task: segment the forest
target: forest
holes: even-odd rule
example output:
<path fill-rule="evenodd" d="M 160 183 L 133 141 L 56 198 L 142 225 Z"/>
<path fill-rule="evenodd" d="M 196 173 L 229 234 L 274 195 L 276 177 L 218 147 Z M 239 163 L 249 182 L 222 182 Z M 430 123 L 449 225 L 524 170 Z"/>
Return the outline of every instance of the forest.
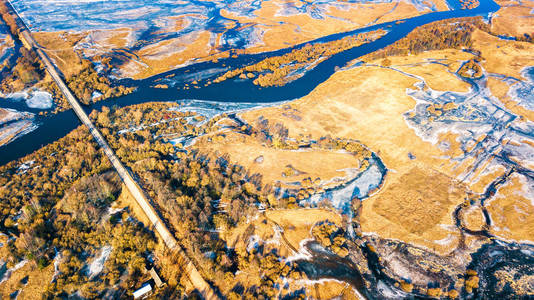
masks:
<path fill-rule="evenodd" d="M 473 17 L 471 18 L 463 18 L 439 21 L 424 25 L 417 28 L 405 37 L 390 45 L 384 48 L 359 58 L 364 61 L 369 61 L 390 56 L 402 56 L 412 54 L 417 54 L 426 51 L 433 50 L 470 48 L 472 44 L 471 39 L 471 35 L 476 28 L 485 31 L 489 31 L 489 25 L 484 22 L 481 17 Z"/>
<path fill-rule="evenodd" d="M 1 248 L 2 256 L 9 269 L 22 260 L 28 260 L 33 273 L 46 268 L 54 268 L 55 262 L 59 262 L 57 274 L 52 282 L 43 285 L 43 298 L 65 297 L 78 291 L 82 297 L 90 299 L 99 298 L 103 295 L 118 295 L 129 292 L 144 276 L 143 271 L 156 241 L 154 234 L 146 229 L 143 224 L 136 220 L 126 211 L 110 213 L 108 208 L 121 192 L 120 182 L 106 158 L 96 146 L 86 128 L 80 127 L 65 137 L 18 161 L 14 161 L 0 168 L 0 201 L 1 216 L 0 231 L 9 237 L 7 244 Z M 103 247 L 108 245 L 113 248 L 102 273 L 92 276 L 87 270 L 87 259 L 98 254 Z"/>
<path fill-rule="evenodd" d="M 8 269 L 23 261 L 30 262 L 32 272 L 57 267 L 54 278 L 45 288 L 44 298 L 65 297 L 77 293 L 87 299 L 128 295 L 147 278 L 145 268 L 152 264 L 156 266 L 167 285 L 156 291 L 153 297 L 179 297 L 184 293 L 186 281 L 179 256 L 157 247 L 157 238 L 140 220 L 131 207 L 116 211 L 108 210 L 122 192 L 120 181 L 104 155 L 97 147 L 85 127 L 79 127 L 68 135 L 28 156 L 0 167 L 0 198 L 7 200 L 1 202 L 0 231 L 10 237 L 6 246 L 0 248 Z M 207 280 L 234 300 L 246 294 L 251 298 L 272 297 L 279 292 L 274 283 L 280 284 L 281 276 L 301 276 L 294 266 L 286 265 L 278 254 L 259 250 L 238 253 L 219 236 L 220 231 L 234 228 L 258 213 L 259 204 L 267 202 L 267 190 L 261 184 L 261 176 L 250 174 L 242 167 L 231 164 L 226 156 L 207 156 L 191 151 L 181 151 L 168 143 L 168 139 L 176 135 L 196 135 L 216 129 L 213 120 L 197 126 L 203 118 L 192 113 L 175 111 L 168 103 L 149 103 L 120 109 L 106 109 L 90 114 L 121 159 L 133 172 L 163 215 L 181 244 Z M 88 271 L 88 262 L 101 253 L 106 246 L 112 249 L 102 271 L 96 275 Z M 239 270 L 251 273 L 262 284 L 245 286 L 232 278 Z"/>

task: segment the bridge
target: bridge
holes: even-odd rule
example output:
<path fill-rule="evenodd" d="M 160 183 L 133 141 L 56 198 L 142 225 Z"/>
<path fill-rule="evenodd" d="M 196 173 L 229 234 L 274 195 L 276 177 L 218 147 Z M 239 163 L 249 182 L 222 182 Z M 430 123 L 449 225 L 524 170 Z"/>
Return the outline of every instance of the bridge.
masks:
<path fill-rule="evenodd" d="M 38 55 L 45 66 L 46 70 L 50 74 L 80 120 L 82 124 L 86 126 L 93 137 L 105 154 L 118 174 L 122 181 L 138 204 L 151 222 L 152 227 L 158 234 L 168 248 L 176 252 L 183 258 L 185 271 L 188 273 L 189 280 L 194 288 L 206 299 L 217 299 L 219 298 L 210 285 L 205 281 L 200 273 L 186 253 L 178 244 L 174 237 L 151 204 L 146 195 L 138 184 L 116 155 L 105 139 L 89 118 L 75 97 L 68 88 L 55 66 L 48 56 L 33 38 L 30 31 L 11 3 L 7 0 L 6 4 L 16 18 L 19 26 L 19 37 L 26 47 L 34 50 Z"/>

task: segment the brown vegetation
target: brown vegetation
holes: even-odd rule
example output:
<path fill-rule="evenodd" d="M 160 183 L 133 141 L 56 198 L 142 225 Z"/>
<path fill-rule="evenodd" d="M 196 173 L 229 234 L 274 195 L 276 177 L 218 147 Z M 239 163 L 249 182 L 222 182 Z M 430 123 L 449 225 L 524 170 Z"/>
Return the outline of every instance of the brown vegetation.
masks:
<path fill-rule="evenodd" d="M 496 35 L 502 35 L 515 38 L 519 41 L 534 42 L 534 33 L 533 29 L 534 23 L 534 15 L 531 13 L 534 8 L 534 2 L 530 1 L 522 1 L 514 0 L 508 1 L 498 0 L 497 3 L 502 7 L 495 13 L 494 13 L 491 19 L 491 31 Z"/>
<path fill-rule="evenodd" d="M 464 9 L 472 9 L 478 7 L 480 4 L 479 0 L 459 0 L 461 4 L 463 10 Z"/>
<path fill-rule="evenodd" d="M 19 91 L 32 86 L 45 78 L 45 72 L 38 58 L 36 53 L 24 47 L 19 47 L 18 59 L 14 65 L 9 65 L 2 69 L 0 75 L 1 80 L 0 85 L 0 91 L 3 93 L 8 93 L 16 91 Z M 21 45 L 22 43 L 18 35 L 19 32 L 16 19 L 10 13 L 5 2 L 0 2 L 0 16 L 7 25 L 10 31 L 10 34 L 16 44 Z"/>
<path fill-rule="evenodd" d="M 482 69 L 476 60 L 472 59 L 467 62 L 458 70 L 458 74 L 463 77 L 470 78 L 479 78 L 483 75 L 482 70 Z"/>
<path fill-rule="evenodd" d="M 312 234 L 317 241 L 324 247 L 330 250 L 341 257 L 346 257 L 349 253 L 347 248 L 345 234 L 344 230 L 333 223 L 326 221 L 315 225 L 312 229 Z"/>
<path fill-rule="evenodd" d="M 270 190 L 262 185 L 261 176 L 249 173 L 245 168 L 231 163 L 227 156 L 206 156 L 193 151 L 178 151 L 165 140 L 173 136 L 199 135 L 214 130 L 217 119 L 212 120 L 201 126 L 189 123 L 187 119 L 193 117 L 193 113 L 184 113 L 168 109 L 174 104 L 166 103 L 148 103 L 112 111 L 107 109 L 91 115 L 119 157 L 140 179 L 143 187 L 161 211 L 164 218 L 171 226 L 177 238 L 204 277 L 229 293 L 234 286 L 240 283 L 232 279 L 238 270 L 246 270 L 253 273 L 259 285 L 244 292 L 252 297 L 271 297 L 277 292 L 271 285 L 291 273 L 291 267 L 282 263 L 278 254 L 259 251 L 235 253 L 218 233 L 229 231 L 241 224 L 245 223 L 248 216 L 257 214 L 257 207 L 260 203 L 267 204 L 267 195 Z M 117 135 L 118 128 L 131 128 L 132 130 Z"/>
<path fill-rule="evenodd" d="M 95 58 L 101 63 L 102 67 L 101 73 L 97 72 L 92 62 L 84 57 L 73 47 L 85 37 L 80 33 L 61 33 L 57 37 L 58 33 L 38 32 L 32 34 L 37 42 L 44 48 L 46 53 L 54 62 L 62 73 L 69 88 L 80 101 L 82 104 L 87 104 L 101 100 L 124 95 L 132 92 L 133 88 L 126 87 L 121 85 L 114 86 L 107 77 L 111 71 L 110 58 Z M 62 103 L 60 110 L 69 109 L 68 103 Z M 93 98 L 93 92 L 99 92 L 101 96 Z"/>
<path fill-rule="evenodd" d="M 44 32 L 45 39 L 39 39 L 40 34 L 36 34 L 37 39 L 41 46 L 61 46 L 61 50 L 47 52 L 54 59 L 60 70 L 62 70 L 69 87 L 81 102 L 85 104 L 107 98 L 120 96 L 131 92 L 134 88 L 127 88 L 123 86 L 113 86 L 107 78 L 98 74 L 90 61 L 80 56 L 71 48 L 63 50 L 66 46 L 75 44 L 77 40 L 57 38 L 52 38 Z M 62 111 L 70 108 L 68 103 L 56 85 L 48 75 L 36 52 L 25 47 L 18 47 L 19 51 L 16 64 L 2 69 L 0 76 L 0 91 L 4 93 L 16 92 L 33 86 L 44 89 L 51 93 L 56 103 L 55 112 Z M 16 17 L 10 14 L 5 2 L 0 2 L 0 13 L 10 30 L 10 34 L 18 45 L 23 44 L 19 35 L 19 25 Z M 98 91 L 104 95 L 93 99 L 92 97 L 93 91 Z"/>
<path fill-rule="evenodd" d="M 41 283 L 41 288 L 36 296 L 51 297 L 79 292 L 85 298 L 98 298 L 107 293 L 111 295 L 129 291 L 142 278 L 147 256 L 153 248 L 155 237 L 140 223 L 131 218 L 126 211 L 108 215 L 108 205 L 113 202 L 119 192 L 118 176 L 109 171 L 110 166 L 106 158 L 91 140 L 89 132 L 81 126 L 64 138 L 45 147 L 19 161 L 14 161 L 0 168 L 0 201 L 1 221 L 0 230 L 13 238 L 5 246 L 7 266 L 11 267 L 22 259 L 30 260 L 30 264 L 40 269 L 53 267 L 53 259 L 57 256 L 60 273 L 54 279 L 48 278 Z M 103 246 L 112 246 L 112 251 L 103 271 L 92 279 L 87 271 L 87 259 L 99 254 Z M 20 168 L 22 160 L 26 162 L 26 167 Z"/>
<path fill-rule="evenodd" d="M 429 50 L 456 49 L 468 48 L 472 46 L 471 35 L 476 28 L 481 29 L 485 31 L 489 31 L 489 26 L 483 22 L 482 18 L 478 17 L 463 18 L 440 21 L 435 22 L 418 27 L 405 37 L 394 43 L 382 49 L 362 57 L 361 60 L 368 61 L 390 56 L 416 54 Z"/>
<path fill-rule="evenodd" d="M 326 58 L 333 55 L 361 45 L 377 39 L 384 35 L 386 32 L 382 30 L 378 30 L 370 32 L 358 34 L 357 36 L 348 36 L 339 40 L 324 43 L 308 44 L 301 48 L 295 49 L 288 53 L 280 56 L 266 58 L 258 63 L 241 68 L 229 71 L 214 80 L 214 82 L 220 82 L 238 76 L 243 79 L 257 77 L 253 82 L 257 85 L 264 86 L 281 86 L 302 76 L 293 73 L 310 65 L 313 65 Z"/>

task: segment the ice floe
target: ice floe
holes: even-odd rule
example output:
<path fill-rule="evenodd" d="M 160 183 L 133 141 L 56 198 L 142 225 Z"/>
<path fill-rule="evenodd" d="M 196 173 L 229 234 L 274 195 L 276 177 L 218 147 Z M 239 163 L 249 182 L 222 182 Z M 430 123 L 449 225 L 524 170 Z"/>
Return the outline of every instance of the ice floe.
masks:
<path fill-rule="evenodd" d="M 41 91 L 34 91 L 30 97 L 26 99 L 26 103 L 28 107 L 43 110 L 52 108 L 53 104 L 53 99 L 51 94 L 47 92 Z"/>
<path fill-rule="evenodd" d="M 29 108 L 44 110 L 52 108 L 53 104 L 53 100 L 52 96 L 49 92 L 36 90 L 28 90 L 24 91 L 16 92 L 6 95 L 5 94 L 5 98 L 16 102 L 24 100 L 26 104 Z"/>

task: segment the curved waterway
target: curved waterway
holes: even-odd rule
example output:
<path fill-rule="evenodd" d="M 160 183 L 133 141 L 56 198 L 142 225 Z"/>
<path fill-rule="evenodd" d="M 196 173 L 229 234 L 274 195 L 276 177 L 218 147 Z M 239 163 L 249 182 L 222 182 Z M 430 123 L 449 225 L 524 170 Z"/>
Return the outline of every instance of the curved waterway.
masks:
<path fill-rule="evenodd" d="M 255 85 L 249 80 L 228 80 L 220 83 L 187 90 L 173 88 L 167 89 L 151 88 L 157 83 L 165 83 L 168 79 L 180 85 L 180 80 L 185 81 L 202 77 L 201 84 L 229 67 L 236 68 L 263 60 L 268 57 L 282 55 L 303 45 L 268 53 L 243 56 L 221 60 L 217 63 L 207 62 L 196 64 L 168 72 L 141 81 L 121 80 L 121 84 L 138 87 L 135 93 L 119 98 L 104 101 L 84 107 L 87 112 L 106 106 L 116 105 L 120 107 L 152 101 L 175 101 L 195 99 L 219 102 L 244 102 L 261 103 L 295 99 L 306 95 L 335 72 L 336 67 L 344 66 L 349 61 L 387 46 L 402 38 L 417 27 L 432 22 L 445 19 L 473 16 L 485 16 L 498 10 L 499 6 L 491 0 L 481 0 L 480 6 L 474 9 L 430 13 L 413 18 L 371 26 L 349 32 L 331 35 L 311 42 L 327 42 L 363 32 L 381 29 L 389 31 L 386 35 L 377 40 L 332 56 L 304 74 L 304 76 L 283 86 L 263 88 Z M 478 251 L 472 255 L 472 260 L 468 267 L 477 271 L 480 277 L 480 288 L 475 291 L 474 298 L 500 298 L 510 293 L 509 286 L 499 286 L 498 270 L 509 272 L 513 270 L 518 278 L 531 273 L 534 262 L 534 246 L 512 243 L 492 239 L 491 243 L 486 244 Z M 64 136 L 80 124 L 74 113 L 70 110 L 54 115 L 36 117 L 39 128 L 0 148 L 0 165 L 22 157 Z M 314 259 L 299 261 L 299 266 L 311 279 L 330 278 L 346 281 L 369 298 L 392 298 L 377 289 L 370 290 L 365 287 L 364 280 L 353 261 L 337 257 L 319 249 L 315 244 L 311 243 L 306 245 Z M 369 268 L 379 282 L 392 282 L 379 271 L 381 267 L 378 258 L 368 254 Z M 29 109 L 21 102 L 2 100 L 2 107 L 38 113 L 38 109 Z M 458 8 L 458 2 L 449 3 L 451 7 Z M 346 203 L 340 203 L 340 209 L 346 208 Z M 348 187 L 356 191 L 350 184 Z M 457 226 L 461 225 L 457 219 Z M 398 295 L 393 298 L 403 297 Z"/>
<path fill-rule="evenodd" d="M 480 1 L 480 5 L 475 9 L 434 12 L 411 18 L 375 25 L 352 31 L 327 36 L 310 42 L 326 42 L 368 31 L 383 29 L 389 32 L 377 40 L 332 56 L 307 72 L 300 78 L 283 86 L 263 88 L 255 85 L 249 80 L 227 80 L 223 82 L 206 86 L 202 86 L 197 89 L 160 89 L 151 87 L 166 78 L 209 73 L 213 70 L 221 70 L 229 67 L 233 69 L 256 62 L 272 56 L 278 56 L 304 46 L 304 44 L 290 48 L 272 52 L 252 55 L 247 55 L 221 60 L 217 63 L 211 62 L 198 63 L 168 72 L 143 80 L 120 80 L 121 84 L 138 87 L 136 92 L 119 98 L 103 101 L 84 107 L 87 112 L 106 106 L 116 106 L 120 107 L 152 101 L 177 101 L 191 99 L 195 99 L 219 102 L 249 102 L 258 103 L 273 102 L 298 98 L 306 95 L 335 72 L 336 68 L 344 66 L 347 62 L 385 47 L 402 38 L 417 27 L 436 21 L 453 18 L 475 16 L 485 16 L 498 10 L 499 6 L 492 0 Z M 59 114 L 36 118 L 39 128 L 27 134 L 0 148 L 0 165 L 22 157 L 64 136 L 81 124 L 71 110 Z M 20 109 L 19 105 L 2 99 L 2 107 Z M 457 8 L 459 4 L 455 1 L 449 1 L 449 6 Z"/>

